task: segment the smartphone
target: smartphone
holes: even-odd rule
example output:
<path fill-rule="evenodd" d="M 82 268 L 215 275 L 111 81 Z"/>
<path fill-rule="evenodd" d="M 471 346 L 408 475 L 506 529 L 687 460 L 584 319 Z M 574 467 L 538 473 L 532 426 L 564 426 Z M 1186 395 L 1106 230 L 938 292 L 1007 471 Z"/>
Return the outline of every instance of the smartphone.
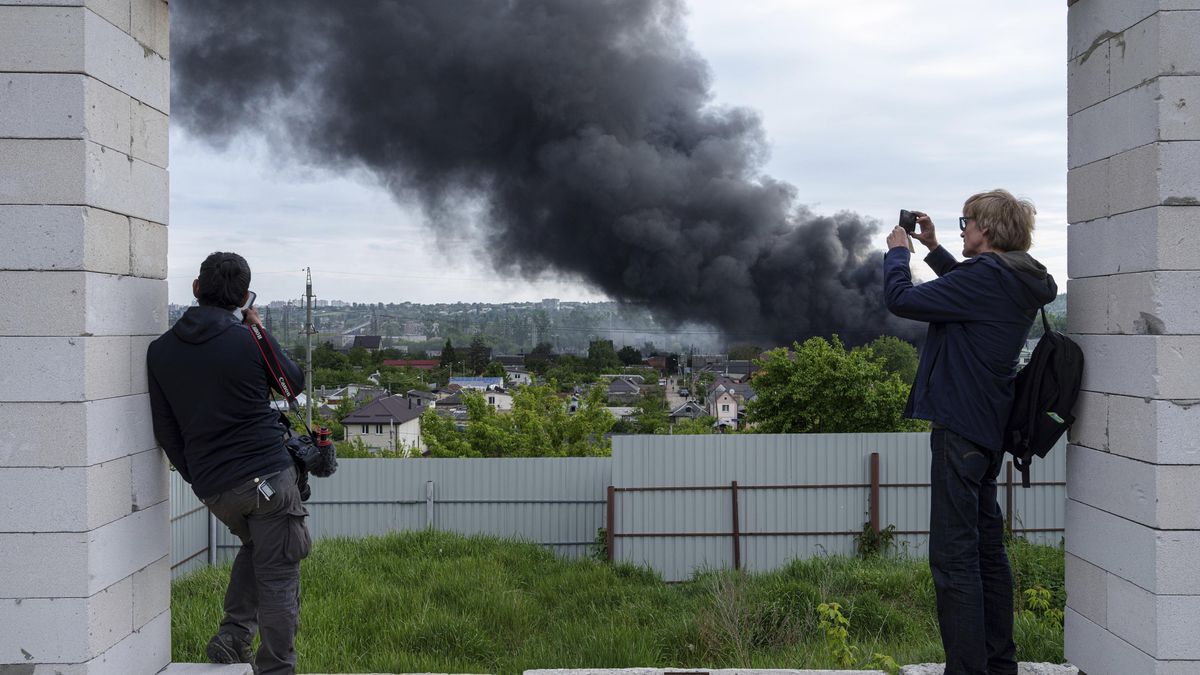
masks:
<path fill-rule="evenodd" d="M 244 321 L 244 312 L 252 308 L 256 297 L 256 293 L 252 291 L 248 291 L 247 301 L 241 306 L 237 308 L 234 312 L 235 315 L 239 321 Z"/>

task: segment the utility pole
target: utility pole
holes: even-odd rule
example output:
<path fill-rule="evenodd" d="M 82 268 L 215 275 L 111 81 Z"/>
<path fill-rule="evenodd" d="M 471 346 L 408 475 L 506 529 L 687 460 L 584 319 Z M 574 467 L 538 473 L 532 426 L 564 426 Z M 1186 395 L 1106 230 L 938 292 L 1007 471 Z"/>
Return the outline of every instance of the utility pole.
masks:
<path fill-rule="evenodd" d="M 313 297 L 312 286 L 311 268 L 306 268 L 306 323 L 305 327 L 306 341 L 306 365 L 307 369 L 306 378 L 307 391 L 306 400 L 306 424 L 309 430 L 312 426 L 313 396 L 313 376 L 312 357 L 313 353 L 312 338 L 314 331 L 312 316 Z"/>

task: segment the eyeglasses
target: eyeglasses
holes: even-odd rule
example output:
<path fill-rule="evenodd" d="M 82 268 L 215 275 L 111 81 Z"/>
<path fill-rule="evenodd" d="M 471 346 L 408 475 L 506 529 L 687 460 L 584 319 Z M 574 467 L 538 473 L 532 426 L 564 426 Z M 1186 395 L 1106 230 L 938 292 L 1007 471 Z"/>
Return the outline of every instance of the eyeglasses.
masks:
<path fill-rule="evenodd" d="M 965 231 L 966 227 L 968 221 L 973 221 L 976 219 L 973 217 L 969 217 L 963 216 L 958 218 L 959 222 L 960 231 Z"/>

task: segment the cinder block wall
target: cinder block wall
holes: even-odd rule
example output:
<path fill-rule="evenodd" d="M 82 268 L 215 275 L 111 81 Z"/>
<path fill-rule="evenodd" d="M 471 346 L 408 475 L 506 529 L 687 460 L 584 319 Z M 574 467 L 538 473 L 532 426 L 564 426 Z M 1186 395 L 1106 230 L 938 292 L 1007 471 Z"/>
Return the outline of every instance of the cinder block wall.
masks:
<path fill-rule="evenodd" d="M 169 29 L 166 0 L 0 0 L 0 628 L 0 672 L 155 673 L 170 661 L 168 489 L 164 460 L 151 434 L 144 363 L 145 345 L 166 327 L 166 231 L 168 208 Z"/>
<path fill-rule="evenodd" d="M 1200 296 L 1200 0 L 1073 0 L 1069 10 L 1069 331 L 1077 334 L 1087 360 L 1083 397 L 1068 452 L 1066 657 L 1089 675 L 1141 673 L 1176 674 L 1200 672 L 1200 573 Z"/>

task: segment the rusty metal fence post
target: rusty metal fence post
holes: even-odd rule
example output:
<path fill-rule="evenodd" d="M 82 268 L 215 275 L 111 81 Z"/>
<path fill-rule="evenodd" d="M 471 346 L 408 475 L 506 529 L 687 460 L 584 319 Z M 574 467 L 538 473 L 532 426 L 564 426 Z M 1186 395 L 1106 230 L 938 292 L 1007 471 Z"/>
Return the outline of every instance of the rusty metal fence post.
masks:
<path fill-rule="evenodd" d="M 615 491 L 614 486 L 609 485 L 607 489 L 606 522 L 606 539 L 607 557 L 610 564 L 614 561 L 615 520 Z"/>
<path fill-rule="evenodd" d="M 869 517 L 871 530 L 875 533 L 879 533 L 880 529 L 880 457 L 878 452 L 872 452 L 870 455 L 869 466 L 869 481 L 870 485 L 869 506 Z"/>
<path fill-rule="evenodd" d="M 738 484 L 736 480 L 731 482 L 732 508 L 732 528 L 733 550 L 734 570 L 740 570 L 741 568 L 740 534 L 739 525 L 739 513 Z"/>

